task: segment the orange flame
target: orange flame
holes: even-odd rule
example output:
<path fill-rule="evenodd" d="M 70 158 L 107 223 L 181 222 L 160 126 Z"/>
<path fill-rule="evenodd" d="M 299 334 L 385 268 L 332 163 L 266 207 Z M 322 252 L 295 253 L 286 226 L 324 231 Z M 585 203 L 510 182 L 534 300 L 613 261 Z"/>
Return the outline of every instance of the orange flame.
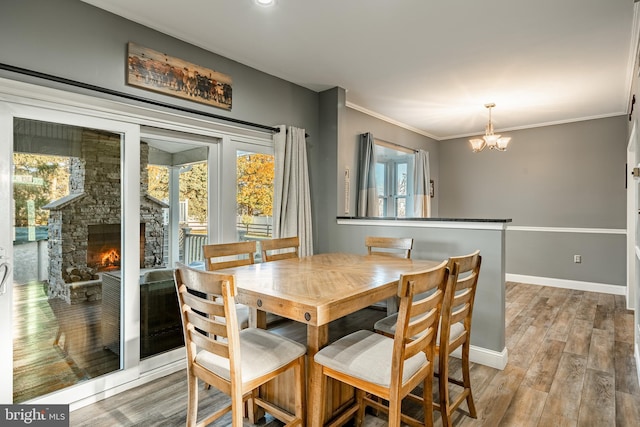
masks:
<path fill-rule="evenodd" d="M 105 266 L 109 266 L 113 265 L 120 260 L 120 256 L 116 250 L 110 250 L 112 251 L 108 252 L 102 256 L 102 265 Z"/>

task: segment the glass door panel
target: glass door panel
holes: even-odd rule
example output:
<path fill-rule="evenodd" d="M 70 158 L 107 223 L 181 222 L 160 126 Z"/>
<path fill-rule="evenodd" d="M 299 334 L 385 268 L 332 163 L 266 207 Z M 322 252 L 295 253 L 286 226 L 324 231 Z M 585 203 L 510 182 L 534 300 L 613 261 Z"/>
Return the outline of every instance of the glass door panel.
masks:
<path fill-rule="evenodd" d="M 237 194 L 236 192 L 237 212 L 236 228 L 237 232 L 237 241 L 243 241 L 254 240 L 259 241 L 272 238 L 273 220 L 272 214 L 274 190 L 274 155 L 269 153 L 241 150 L 237 150 L 236 158 Z M 260 245 L 258 244 L 257 251 L 254 255 L 256 263 L 261 261 L 261 254 Z"/>
<path fill-rule="evenodd" d="M 143 135 L 141 145 L 141 180 L 145 196 L 141 204 L 141 218 L 156 216 L 159 227 L 145 229 L 145 240 L 144 257 L 141 267 L 140 292 L 140 357 L 144 359 L 184 346 L 182 327 L 173 277 L 173 270 L 176 261 L 204 269 L 202 246 L 208 242 L 208 159 L 209 151 L 208 147 L 187 142 L 180 142 L 167 131 L 163 140 Z M 187 138 L 182 133 L 180 139 Z"/>
<path fill-rule="evenodd" d="M 105 282 L 110 275 L 119 276 L 122 263 L 122 137 L 120 133 L 43 121 L 15 118 L 12 162 L 13 230 L 13 254 L 15 267 L 13 277 L 13 391 L 14 403 L 27 401 L 121 369 L 119 325 L 119 313 L 111 318 L 105 308 L 105 302 L 119 306 L 121 302 L 119 280 L 116 292 L 105 293 Z"/>

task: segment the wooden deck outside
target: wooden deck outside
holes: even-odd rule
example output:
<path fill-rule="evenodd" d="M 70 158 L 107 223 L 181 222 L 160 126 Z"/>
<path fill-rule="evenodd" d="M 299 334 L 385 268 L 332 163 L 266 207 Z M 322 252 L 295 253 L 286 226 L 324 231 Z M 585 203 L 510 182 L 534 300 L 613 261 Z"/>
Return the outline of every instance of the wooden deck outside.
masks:
<path fill-rule="evenodd" d="M 101 336 L 101 301 L 90 302 L 69 306 L 65 314 L 65 328 L 58 345 L 54 344 L 60 325 L 41 283 L 33 282 L 27 284 L 14 286 L 14 402 L 19 403 L 119 369 L 119 359 L 117 355 L 103 348 Z"/>

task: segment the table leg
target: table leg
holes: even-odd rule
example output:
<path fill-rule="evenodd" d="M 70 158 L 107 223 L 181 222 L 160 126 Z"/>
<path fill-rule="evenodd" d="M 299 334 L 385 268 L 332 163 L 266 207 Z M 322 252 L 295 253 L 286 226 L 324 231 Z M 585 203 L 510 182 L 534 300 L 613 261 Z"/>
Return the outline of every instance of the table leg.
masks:
<path fill-rule="evenodd" d="M 266 313 L 265 311 L 250 307 L 249 312 L 249 327 L 265 329 L 267 328 Z"/>
<path fill-rule="evenodd" d="M 323 380 L 321 371 L 314 361 L 314 355 L 323 347 L 328 343 L 328 324 L 317 326 L 307 325 L 307 355 L 308 365 L 307 400 L 308 404 L 307 409 L 307 426 L 321 426 L 324 416 L 320 399 L 324 398 L 321 393 L 321 381 Z"/>

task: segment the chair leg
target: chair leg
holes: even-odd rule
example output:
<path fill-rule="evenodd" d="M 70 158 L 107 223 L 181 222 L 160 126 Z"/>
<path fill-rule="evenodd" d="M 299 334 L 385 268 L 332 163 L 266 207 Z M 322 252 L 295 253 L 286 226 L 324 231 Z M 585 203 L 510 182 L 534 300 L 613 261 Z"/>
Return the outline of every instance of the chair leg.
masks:
<path fill-rule="evenodd" d="M 443 426 L 451 427 L 452 425 L 450 410 L 450 400 L 448 382 L 448 377 L 449 373 L 448 368 L 448 354 L 439 357 L 439 396 L 440 400 L 439 404 L 442 421 Z"/>
<path fill-rule="evenodd" d="M 364 403 L 365 392 L 359 389 L 356 389 L 356 400 L 358 407 L 355 423 L 355 427 L 359 427 L 363 425 L 364 417 L 366 406 Z"/>
<path fill-rule="evenodd" d="M 188 393 L 187 414 L 187 418 L 186 423 L 187 427 L 194 427 L 197 421 L 198 399 L 198 379 L 192 373 L 188 373 Z"/>
<path fill-rule="evenodd" d="M 304 409 L 306 405 L 305 398 L 305 391 L 306 387 L 305 376 L 305 356 L 301 356 L 298 361 L 298 364 L 294 366 L 294 372 L 296 388 L 295 399 L 295 416 L 301 420 L 301 425 L 305 425 L 305 416 Z"/>
<path fill-rule="evenodd" d="M 260 393 L 260 387 L 259 387 L 251 391 L 251 396 L 247 400 L 243 406 L 243 417 L 247 418 L 252 422 L 256 422 L 264 415 L 264 411 L 256 403 L 259 397 Z"/>
<path fill-rule="evenodd" d="M 390 396 L 389 404 L 388 423 L 388 427 L 400 427 L 401 423 L 401 406 L 402 400 L 397 397 L 397 396 Z"/>
<path fill-rule="evenodd" d="M 307 415 L 311 420 L 311 424 L 314 426 L 324 426 L 324 416 L 326 408 L 326 396 L 325 396 L 327 385 L 327 378 L 323 372 L 323 367 L 315 362 L 311 356 L 310 363 L 311 372 L 309 373 L 312 380 L 312 390 L 314 405 L 307 408 L 312 411 L 312 416 Z"/>
<path fill-rule="evenodd" d="M 472 418 L 477 418 L 477 414 L 475 406 L 471 389 L 470 373 L 469 350 L 470 343 L 468 341 L 463 344 L 462 353 L 462 360 L 463 382 L 465 388 L 468 392 L 466 399 L 469 413 Z"/>
<path fill-rule="evenodd" d="M 427 427 L 433 427 L 433 395 L 432 391 L 433 383 L 433 375 L 430 375 L 425 378 L 423 385 L 423 409 L 425 425 Z"/>
<path fill-rule="evenodd" d="M 232 407 L 232 427 L 243 427 L 244 407 L 244 400 L 241 392 L 238 389 L 235 393 L 233 389 L 231 393 Z"/>

